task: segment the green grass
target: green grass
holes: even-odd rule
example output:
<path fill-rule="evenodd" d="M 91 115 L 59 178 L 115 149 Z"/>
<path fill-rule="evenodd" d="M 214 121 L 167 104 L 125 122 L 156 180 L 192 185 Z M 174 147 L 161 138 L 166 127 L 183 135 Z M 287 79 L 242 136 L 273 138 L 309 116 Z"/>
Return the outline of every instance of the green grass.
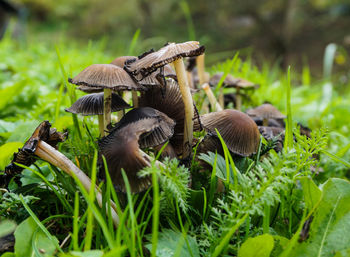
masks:
<path fill-rule="evenodd" d="M 266 62 L 257 67 L 249 56 L 228 56 L 226 61 L 209 68 L 211 74 L 219 71 L 248 79 L 260 85 L 259 89 L 248 92 L 250 100 L 243 99 L 243 111 L 268 100 L 287 115 L 286 143 L 288 150 L 278 154 L 271 149 L 267 158 L 265 154 L 268 144 L 262 139 L 259 153 L 251 158 L 232 157 L 223 141 L 224 156 L 213 154 L 198 157 L 210 163 L 211 169 L 202 171 L 196 155 L 193 159 L 191 169 L 180 166 L 178 161 L 165 161 L 166 167 L 158 169 L 154 164 L 141 172 L 143 176 L 152 176 L 153 186 L 145 192 L 133 196 L 127 183 L 127 195 L 116 192 L 108 175 L 106 181 L 99 183 L 97 165 L 97 144 L 98 130 L 97 117 L 85 117 L 73 115 L 64 111 L 77 98 L 83 95 L 67 83 L 67 78 L 73 76 L 92 63 L 108 63 L 120 54 L 138 54 L 136 46 L 140 32 L 136 31 L 129 48 L 113 49 L 113 53 L 104 47 L 104 42 L 89 42 L 84 45 L 78 45 L 71 41 L 63 40 L 54 46 L 39 42 L 20 44 L 7 37 L 0 41 L 0 126 L 0 171 L 9 163 L 16 148 L 28 138 L 41 120 L 48 120 L 60 131 L 67 129 L 69 134 L 68 140 L 59 145 L 58 150 L 63 153 L 91 177 L 93 185 L 97 184 L 103 192 L 104 209 L 98 206 L 93 193 L 88 193 L 76 179 L 69 177 L 57 168 L 39 160 L 36 164 L 26 168 L 19 177 L 23 185 L 11 180 L 8 190 L 1 190 L 0 222 L 10 219 L 17 223 L 19 231 L 27 230 L 29 237 L 19 239 L 31 251 L 38 253 L 37 238 L 47 238 L 44 250 L 54 246 L 54 256 L 145 256 L 210 256 L 237 255 L 243 244 L 248 245 L 253 240 L 268 240 L 262 234 L 272 234 L 275 248 L 266 256 L 295 256 L 301 245 L 298 241 L 304 222 L 313 214 L 315 221 L 332 206 L 337 214 L 336 219 L 343 221 L 343 214 L 338 212 L 334 203 L 324 203 L 327 199 L 323 195 L 318 205 L 306 211 L 305 204 L 311 196 L 299 182 L 300 177 L 308 177 L 316 186 L 341 183 L 333 178 L 339 178 L 344 183 L 349 180 L 350 144 L 350 90 L 348 84 L 334 86 L 340 74 L 331 76 L 330 61 L 331 57 L 327 57 L 327 78 L 318 82 L 311 76 L 307 65 L 298 69 L 293 67 L 286 72 Z M 313 129 L 312 137 L 308 139 L 298 134 L 297 121 Z M 113 199 L 120 219 L 118 228 L 114 226 L 111 218 L 110 203 Z M 348 189 L 343 185 L 338 187 L 340 196 L 349 199 Z M 217 192 L 218 179 L 224 182 L 225 192 Z M 200 92 L 194 96 L 196 103 L 203 101 L 204 93 Z M 188 15 L 189 35 L 194 36 L 191 26 L 191 17 Z M 330 187 L 319 187 L 322 192 L 332 193 Z M 326 257 L 328 247 L 323 247 L 316 252 L 324 251 Z M 314 236 L 316 230 L 311 226 L 310 237 Z M 182 9 L 186 12 L 186 2 L 181 2 Z M 333 220 L 329 220 L 328 227 L 333 226 Z M 197 138 L 202 138 L 204 133 L 198 133 Z M 311 157 L 319 154 L 319 160 Z M 319 173 L 312 172 L 315 166 Z M 334 247 L 332 251 L 343 251 Z M 338 201 L 342 207 L 343 198 Z M 342 238 L 337 243 L 342 246 Z M 331 235 L 325 234 L 324 239 Z"/>

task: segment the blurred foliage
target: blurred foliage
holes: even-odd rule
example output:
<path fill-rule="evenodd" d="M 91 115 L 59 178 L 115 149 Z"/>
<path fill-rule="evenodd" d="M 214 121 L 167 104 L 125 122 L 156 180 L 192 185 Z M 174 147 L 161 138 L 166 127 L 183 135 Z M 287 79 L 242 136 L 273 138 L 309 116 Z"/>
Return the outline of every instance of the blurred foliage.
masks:
<path fill-rule="evenodd" d="M 74 1 L 62 0 L 58 1 L 46 0 L 13 0 L 24 7 L 29 11 L 29 24 L 34 25 L 30 32 L 39 31 L 45 35 L 64 31 L 69 32 L 70 36 L 81 40 L 107 38 L 107 44 L 112 49 L 119 44 L 126 44 L 137 29 L 141 29 L 141 38 L 145 39 L 141 50 L 147 50 L 152 47 L 158 47 L 169 41 L 175 41 L 179 42 L 191 39 L 199 40 L 212 52 L 219 52 L 211 60 L 223 59 L 227 52 L 236 49 L 250 53 L 252 46 L 256 54 L 267 56 L 272 60 L 277 61 L 285 68 L 287 64 L 309 62 L 312 67 L 320 68 L 322 58 L 320 54 L 328 43 L 334 42 L 349 49 L 348 25 L 350 21 L 350 2 L 345 0 L 314 0 L 310 1 L 300 0 L 288 0 L 284 1 L 272 0 L 239 0 L 235 1 L 225 0 L 216 1 L 202 0 L 169 0 L 165 1 L 157 0 L 131 0 L 127 1 L 115 0 L 78 0 Z M 339 68 L 349 67 L 349 59 L 347 55 L 341 54 L 337 61 Z"/>

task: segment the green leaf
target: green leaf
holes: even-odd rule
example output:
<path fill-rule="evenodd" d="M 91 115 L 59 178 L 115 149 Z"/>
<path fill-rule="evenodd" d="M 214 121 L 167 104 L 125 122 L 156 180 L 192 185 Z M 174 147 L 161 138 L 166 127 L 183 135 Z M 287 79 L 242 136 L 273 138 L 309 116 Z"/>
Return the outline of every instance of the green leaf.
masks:
<path fill-rule="evenodd" d="M 268 234 L 264 234 L 253 238 L 248 238 L 242 245 L 238 252 L 238 257 L 253 257 L 257 256 L 262 257 L 269 257 L 272 250 L 274 246 L 274 240 L 272 236 Z"/>
<path fill-rule="evenodd" d="M 19 82 L 11 86 L 0 90 L 0 100 L 1 98 L 0 105 L 0 110 L 1 110 L 7 106 L 13 99 L 18 93 L 21 89 L 23 85 L 23 84 Z"/>
<path fill-rule="evenodd" d="M 2 255 L 0 256 L 3 257 L 16 257 L 15 253 L 9 252 L 7 252 Z"/>
<path fill-rule="evenodd" d="M 13 131 L 11 135 L 8 139 L 7 142 L 23 142 L 22 144 L 30 137 L 35 129 L 40 123 L 39 121 L 26 121 L 28 122 L 23 122 L 18 126 Z"/>
<path fill-rule="evenodd" d="M 38 252 L 43 256 L 51 256 L 54 252 L 56 247 L 55 246 L 50 239 L 48 239 L 46 235 L 40 229 L 36 223 L 33 218 L 29 217 L 20 224 L 17 228 L 14 234 L 15 236 L 15 253 L 17 257 L 28 256 L 37 256 Z"/>
<path fill-rule="evenodd" d="M 80 252 L 76 251 L 72 251 L 68 254 L 63 254 L 59 256 L 61 257 L 102 257 L 103 255 L 103 251 L 97 250 L 88 250 L 90 251 Z"/>
<path fill-rule="evenodd" d="M 0 223 L 0 238 L 4 236 L 8 235 L 13 232 L 16 228 L 16 223 L 10 220 L 5 220 L 1 222 Z"/>
<path fill-rule="evenodd" d="M 9 143 L 5 143 L 4 145 L 0 146 L 0 170 L 4 170 L 5 168 L 10 162 L 13 156 L 14 152 L 17 152 L 19 148 L 23 146 L 23 143 L 21 142 L 11 142 Z"/>
<path fill-rule="evenodd" d="M 288 256 L 314 256 L 321 257 L 334 256 L 335 251 L 344 251 L 348 249 L 350 244 L 350 184 L 348 181 L 336 178 L 331 178 L 323 185 L 323 197 L 314 214 L 314 217 L 309 230 L 309 238 L 302 242 L 295 244 Z"/>
<path fill-rule="evenodd" d="M 322 192 L 321 191 L 316 185 L 311 178 L 305 177 L 303 177 L 299 179 L 299 180 L 302 186 L 304 197 L 305 203 L 308 209 L 308 210 L 312 210 L 319 202 L 322 196 Z"/>
<path fill-rule="evenodd" d="M 174 256 L 178 252 L 177 256 L 186 257 L 194 257 L 199 256 L 199 251 L 197 243 L 195 239 L 190 236 L 186 235 L 190 249 L 189 249 L 186 243 L 182 233 L 174 231 L 169 229 L 166 229 L 159 233 L 156 254 L 157 257 L 165 257 Z M 147 244 L 146 246 L 150 251 L 152 248 L 152 244 Z M 147 238 L 151 240 L 151 235 L 148 235 Z"/>

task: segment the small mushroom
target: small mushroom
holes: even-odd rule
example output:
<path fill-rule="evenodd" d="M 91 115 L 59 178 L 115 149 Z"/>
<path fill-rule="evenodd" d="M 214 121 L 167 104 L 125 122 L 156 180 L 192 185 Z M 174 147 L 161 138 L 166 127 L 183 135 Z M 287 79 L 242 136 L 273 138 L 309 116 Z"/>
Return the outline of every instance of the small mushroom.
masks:
<path fill-rule="evenodd" d="M 228 88 L 235 88 L 236 90 L 236 104 L 235 108 L 238 110 L 241 110 L 242 94 L 239 92 L 242 90 L 257 88 L 258 85 L 255 84 L 247 80 L 240 78 L 235 78 L 231 75 L 229 74 L 228 73 L 223 82 L 223 87 Z M 209 82 L 210 86 L 215 86 L 220 82 L 222 75 L 223 77 L 223 73 L 215 73 L 211 78 Z M 220 95 L 220 104 L 223 105 L 224 101 L 223 97 L 223 93 L 221 90 Z"/>
<path fill-rule="evenodd" d="M 193 106 L 193 102 L 187 78 L 184 64 L 182 59 L 185 57 L 197 56 L 203 54 L 205 49 L 204 46 L 200 46 L 199 42 L 193 41 L 177 44 L 173 43 L 170 43 L 159 50 L 148 54 L 134 62 L 129 63 L 124 67 L 130 74 L 139 80 L 147 76 L 159 68 L 169 63 L 174 65 L 185 108 L 185 126 L 184 128 L 183 157 L 188 157 L 191 153 L 191 148 L 193 137 L 193 114 L 194 110 Z"/>
<path fill-rule="evenodd" d="M 104 130 L 111 122 L 111 112 L 112 90 L 115 91 L 134 90 L 138 91 L 147 90 L 143 86 L 136 84 L 130 76 L 121 68 L 115 65 L 111 64 L 93 64 L 86 68 L 72 79 L 69 79 L 69 82 L 81 86 L 90 87 L 93 89 L 102 89 L 104 92 Z"/>
<path fill-rule="evenodd" d="M 155 130 L 160 124 L 159 118 L 154 118 L 149 118 L 143 119 L 133 122 L 114 130 L 107 136 L 103 138 L 98 142 L 101 156 L 102 154 L 106 159 L 109 174 L 110 174 L 112 181 L 117 189 L 123 192 L 126 192 L 125 184 L 122 176 L 121 169 L 124 169 L 128 178 L 132 192 L 137 193 L 146 190 L 151 184 L 151 177 L 138 178 L 137 174 L 139 170 L 150 165 L 151 160 L 140 153 L 139 144 L 140 138 Z"/>
<path fill-rule="evenodd" d="M 87 191 L 90 191 L 91 186 L 91 182 L 88 176 L 75 165 L 64 155 L 55 149 L 54 146 L 59 142 L 63 141 L 67 134 L 58 132 L 54 129 L 50 128 L 51 124 L 47 121 L 44 121 L 37 127 L 31 137 L 26 141 L 24 145 L 17 154 L 15 152 L 13 162 L 5 168 L 5 173 L 9 175 L 21 172 L 23 169 L 14 163 L 19 163 L 28 166 L 34 163 L 36 159 L 35 155 L 59 168 L 71 176 L 76 177 Z M 112 210 L 111 210 L 113 222 L 117 226 L 119 223 L 119 217 L 115 211 L 116 207 L 114 203 L 111 201 Z M 102 195 L 98 187 L 95 187 L 96 193 L 96 199 L 101 208 L 103 203 L 102 199 Z"/>
<path fill-rule="evenodd" d="M 271 141 L 271 140 L 275 142 L 274 149 L 276 152 L 280 152 L 282 150 L 284 141 L 285 133 L 285 132 L 284 128 L 278 127 L 272 127 L 260 126 L 258 127 L 261 134 L 267 141 Z"/>
<path fill-rule="evenodd" d="M 217 129 L 225 142 L 228 148 L 231 152 L 241 156 L 249 156 L 257 151 L 259 145 L 260 139 L 260 134 L 257 126 L 253 120 L 247 115 L 239 111 L 227 109 L 222 111 L 209 113 L 201 116 L 201 121 L 203 126 L 206 131 L 214 135 L 216 135 L 215 127 Z"/>
<path fill-rule="evenodd" d="M 103 118 L 104 108 L 104 93 L 93 93 L 84 96 L 78 99 L 70 108 L 66 108 L 65 111 L 72 113 L 84 115 L 85 116 L 98 115 L 99 127 L 101 136 L 105 135 L 104 134 Z M 121 110 L 127 109 L 132 107 L 126 103 L 120 96 L 115 93 L 112 93 L 111 112 L 115 112 Z"/>
<path fill-rule="evenodd" d="M 281 113 L 277 108 L 270 104 L 264 104 L 260 106 L 253 109 L 251 109 L 246 112 L 249 116 L 254 117 L 259 117 L 263 119 L 263 126 L 268 126 L 268 123 L 269 119 L 284 119 L 287 117 Z"/>

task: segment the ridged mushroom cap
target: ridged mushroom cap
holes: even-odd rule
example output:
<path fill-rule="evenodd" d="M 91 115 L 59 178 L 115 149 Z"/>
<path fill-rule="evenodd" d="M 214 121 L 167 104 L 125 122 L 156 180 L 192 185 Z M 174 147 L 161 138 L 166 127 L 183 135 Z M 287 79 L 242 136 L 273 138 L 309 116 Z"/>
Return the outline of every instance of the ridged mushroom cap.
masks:
<path fill-rule="evenodd" d="M 13 159 L 10 165 L 5 168 L 5 174 L 15 174 L 20 172 L 24 169 L 16 165 L 15 163 L 19 163 L 24 165 L 29 166 L 34 163 L 36 159 L 33 155 L 36 150 L 39 140 L 45 141 L 45 142 L 53 147 L 56 147 L 57 143 L 64 141 L 67 135 L 67 132 L 63 133 L 59 132 L 54 128 L 51 128 L 51 124 L 47 121 L 43 121 L 35 130 L 32 135 L 25 143 L 23 147 L 19 149 L 18 153 L 14 153 Z"/>
<path fill-rule="evenodd" d="M 234 153 L 241 156 L 249 156 L 257 151 L 259 144 L 260 138 L 260 134 L 257 126 L 253 120 L 247 115 L 239 111 L 233 110 L 224 110 L 222 111 L 209 113 L 201 116 L 201 121 L 203 126 L 206 131 L 216 135 L 215 127 L 217 129 L 225 142 L 229 150 Z"/>
<path fill-rule="evenodd" d="M 131 74 L 139 80 L 147 76 L 159 68 L 180 58 L 187 57 L 202 55 L 205 50 L 204 46 L 200 46 L 198 41 L 190 41 L 182 43 L 170 43 L 165 46 L 159 50 L 155 52 L 151 52 L 143 56 L 137 60 L 133 62 L 129 62 L 125 65 L 125 69 Z"/>
<path fill-rule="evenodd" d="M 151 107 L 160 111 L 164 113 L 176 122 L 174 130 L 174 136 L 170 140 L 170 142 L 174 148 L 177 154 L 181 154 L 183 149 L 184 116 L 185 117 L 184 105 L 179 87 L 176 81 L 172 79 L 167 79 L 167 85 L 165 93 L 160 86 L 152 88 L 145 92 L 142 92 L 139 101 L 139 106 L 145 106 Z M 198 113 L 195 108 L 194 117 L 194 124 L 193 131 L 201 131 L 201 126 Z"/>
<path fill-rule="evenodd" d="M 247 113 L 249 116 L 256 117 L 260 117 L 264 119 L 283 119 L 287 117 L 281 113 L 277 108 L 270 104 L 262 104 L 262 105 L 257 107 L 253 109 L 248 110 Z"/>
<path fill-rule="evenodd" d="M 140 136 L 139 143 L 141 148 L 154 147 L 164 143 L 170 139 L 174 135 L 174 130 L 175 122 L 165 114 L 155 109 L 148 107 L 143 107 L 139 108 L 136 108 L 132 110 L 125 114 L 121 120 L 112 128 L 111 132 L 121 129 L 131 123 L 137 124 L 138 126 L 142 126 L 142 123 L 147 119 L 154 119 L 156 124 L 153 128 L 149 133 Z"/>
<path fill-rule="evenodd" d="M 109 173 L 112 181 L 115 187 L 122 192 L 126 192 L 125 185 L 122 175 L 121 169 L 124 169 L 131 187 L 132 193 L 137 193 L 146 190 L 151 184 L 151 177 L 138 178 L 137 174 L 141 169 L 149 165 L 150 160 L 146 160 L 139 152 L 139 140 L 142 135 L 152 132 L 159 124 L 158 118 L 147 118 L 142 120 L 142 122 L 136 122 L 130 123 L 123 127 L 117 130 L 115 130 L 107 136 L 102 138 L 98 143 L 101 155 L 105 157 Z"/>
<path fill-rule="evenodd" d="M 82 71 L 72 79 L 68 79 L 70 83 L 83 86 L 101 89 L 107 88 L 116 91 L 131 90 L 142 91 L 147 89 L 142 86 L 135 83 L 125 70 L 115 65 L 111 64 L 94 64 L 89 66 Z"/>
<path fill-rule="evenodd" d="M 116 58 L 110 63 L 117 66 L 121 68 L 123 68 L 125 64 L 126 61 L 129 60 L 135 59 L 136 61 L 137 57 L 135 56 L 121 56 Z"/>
<path fill-rule="evenodd" d="M 65 111 L 72 113 L 84 115 L 84 116 L 89 115 L 103 115 L 104 111 L 104 93 L 93 93 L 84 96 L 80 98 L 69 108 L 65 109 Z M 125 109 L 130 108 L 132 107 L 124 101 L 122 97 L 115 93 L 112 93 L 111 111 L 114 112 Z"/>

